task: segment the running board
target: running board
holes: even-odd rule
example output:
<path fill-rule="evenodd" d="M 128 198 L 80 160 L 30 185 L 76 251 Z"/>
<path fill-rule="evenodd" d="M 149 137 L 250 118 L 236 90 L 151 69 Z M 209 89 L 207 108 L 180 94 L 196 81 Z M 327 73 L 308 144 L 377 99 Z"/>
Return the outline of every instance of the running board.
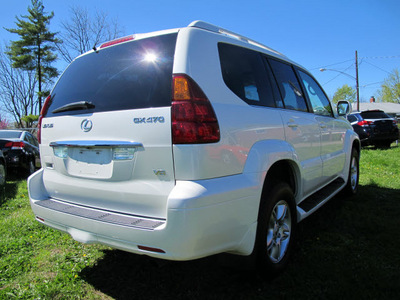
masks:
<path fill-rule="evenodd" d="M 48 199 L 50 200 L 41 200 L 36 202 L 35 204 L 45 208 L 64 213 L 75 216 L 94 220 L 102 222 L 114 224 L 141 229 L 152 230 L 157 228 L 166 223 L 166 220 L 144 218 L 142 217 L 130 215 L 124 215 L 109 211 L 102 210 L 86 207 L 79 206 L 64 202 Z"/>
<path fill-rule="evenodd" d="M 328 200 L 333 197 L 336 193 L 343 186 L 345 182 L 342 178 L 338 178 L 320 190 L 310 196 L 300 203 L 298 206 L 300 208 L 306 213 L 310 212 L 312 210 L 318 206 L 323 202 L 326 200 Z"/>

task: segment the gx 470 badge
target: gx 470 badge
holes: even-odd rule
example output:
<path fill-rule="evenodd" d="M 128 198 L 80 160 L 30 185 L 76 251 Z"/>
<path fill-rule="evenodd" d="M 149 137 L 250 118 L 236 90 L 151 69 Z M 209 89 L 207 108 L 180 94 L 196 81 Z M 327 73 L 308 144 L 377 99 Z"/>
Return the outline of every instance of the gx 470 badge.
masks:
<path fill-rule="evenodd" d="M 156 123 L 165 123 L 165 118 L 163 116 L 160 116 L 156 117 L 152 117 L 134 118 L 133 120 L 135 124 L 139 124 Z"/>

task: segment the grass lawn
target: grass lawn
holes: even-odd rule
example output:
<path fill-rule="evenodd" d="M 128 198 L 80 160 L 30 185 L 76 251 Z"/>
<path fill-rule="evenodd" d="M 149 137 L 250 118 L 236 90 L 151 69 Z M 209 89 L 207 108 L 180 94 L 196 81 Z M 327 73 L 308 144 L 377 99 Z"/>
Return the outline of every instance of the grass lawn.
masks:
<path fill-rule="evenodd" d="M 74 241 L 67 235 L 46 227 L 35 221 L 29 205 L 25 180 L 7 182 L 7 199 L 0 204 L 0 299 L 176 299 L 394 299 L 398 299 L 400 292 L 400 236 L 398 228 L 400 224 L 400 147 L 393 147 L 387 150 L 363 149 L 360 166 L 360 193 L 355 197 L 344 199 L 337 197 L 331 201 L 318 212 L 299 224 L 299 242 L 289 268 L 275 280 L 267 280 L 247 271 L 217 264 L 221 259 L 217 256 L 194 261 L 182 262 L 163 261 L 110 249 L 100 245 L 84 245 Z"/>

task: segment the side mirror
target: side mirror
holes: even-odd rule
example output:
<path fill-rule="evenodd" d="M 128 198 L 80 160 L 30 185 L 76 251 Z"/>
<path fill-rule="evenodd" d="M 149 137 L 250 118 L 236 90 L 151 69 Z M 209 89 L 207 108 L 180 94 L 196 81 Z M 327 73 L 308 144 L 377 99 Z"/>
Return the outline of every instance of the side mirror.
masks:
<path fill-rule="evenodd" d="M 337 109 L 338 115 L 343 117 L 352 112 L 352 108 L 349 102 L 344 100 L 342 100 L 337 103 Z"/>

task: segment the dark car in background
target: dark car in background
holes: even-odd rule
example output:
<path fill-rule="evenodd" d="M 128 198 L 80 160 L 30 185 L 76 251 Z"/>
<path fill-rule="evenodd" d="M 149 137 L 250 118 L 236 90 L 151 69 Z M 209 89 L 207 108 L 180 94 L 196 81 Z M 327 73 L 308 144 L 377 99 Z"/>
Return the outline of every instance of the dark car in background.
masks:
<path fill-rule="evenodd" d="M 352 113 L 346 116 L 349 122 L 350 122 L 355 132 L 359 135 L 361 142 L 363 146 L 372 145 L 379 147 L 390 147 L 391 143 L 399 139 L 399 130 L 397 125 L 397 121 L 389 116 L 383 111 L 379 110 L 366 110 L 368 111 L 356 112 Z"/>
<path fill-rule="evenodd" d="M 0 130 L 0 149 L 3 153 L 7 165 L 7 169 L 12 172 L 18 172 L 19 175 L 21 172 L 28 175 L 33 173 L 36 169 L 40 167 L 40 162 L 39 145 L 37 140 L 32 134 L 27 131 L 21 130 Z"/>

